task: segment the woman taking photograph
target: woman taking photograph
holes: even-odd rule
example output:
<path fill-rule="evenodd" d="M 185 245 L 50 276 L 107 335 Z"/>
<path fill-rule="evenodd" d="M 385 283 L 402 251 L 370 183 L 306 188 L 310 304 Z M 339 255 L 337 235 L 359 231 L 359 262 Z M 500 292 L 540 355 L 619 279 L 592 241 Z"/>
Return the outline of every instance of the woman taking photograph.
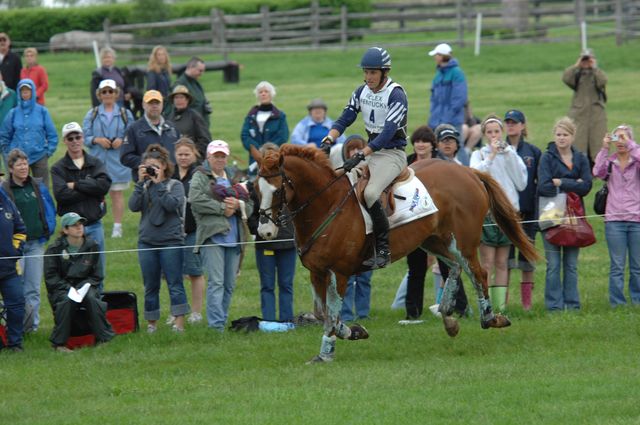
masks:
<path fill-rule="evenodd" d="M 106 166 L 108 174 L 112 181 L 109 193 L 112 204 L 113 219 L 114 223 L 111 238 L 121 238 L 123 234 L 122 222 L 124 211 L 124 191 L 128 189 L 131 178 L 131 172 L 129 168 L 122 165 L 120 161 L 120 153 L 126 131 L 134 120 L 132 113 L 123 107 L 118 106 L 116 101 L 121 91 L 114 80 L 108 79 L 101 81 L 95 94 L 101 105 L 89 110 L 85 116 L 83 122 L 84 143 L 89 149 L 89 153 L 103 162 Z"/>
<path fill-rule="evenodd" d="M 170 314 L 175 317 L 173 331 L 184 332 L 184 317 L 190 310 L 183 284 L 182 268 L 184 239 L 182 221 L 182 215 L 185 198 L 183 185 L 178 181 L 171 179 L 174 169 L 167 150 L 158 144 L 152 144 L 146 150 L 138 170 L 138 181 L 129 200 L 129 207 L 133 212 L 142 212 L 139 226 L 138 255 L 145 289 L 144 318 L 148 321 L 147 332 L 154 333 L 157 329 L 157 322 L 160 317 L 160 302 L 159 295 L 162 273 L 166 278 L 171 305 Z"/>
<path fill-rule="evenodd" d="M 76 310 L 81 306 L 85 308 L 89 326 L 96 339 L 96 343 L 103 343 L 111 340 L 115 335 L 106 317 L 107 304 L 100 299 L 98 287 L 103 278 L 98 245 L 93 239 L 85 237 L 84 227 L 85 219 L 76 213 L 70 212 L 63 215 L 60 222 L 62 228 L 60 236 L 47 249 L 44 264 L 45 283 L 48 291 L 48 296 L 54 316 L 55 325 L 50 338 L 53 347 L 56 351 L 71 352 L 65 346 L 69 337 Z M 72 287 L 79 290 L 89 283 L 88 291 L 80 301 L 74 301 L 70 298 L 69 293 Z"/>
<path fill-rule="evenodd" d="M 624 276 L 627 254 L 629 258 L 629 293 L 632 305 L 640 305 L 640 147 L 634 142 L 632 128 L 626 125 L 620 125 L 610 134 L 605 135 L 601 149 L 596 157 L 593 172 L 594 176 L 608 181 L 608 192 L 605 216 L 605 234 L 608 246 L 610 258 L 609 287 L 609 301 L 613 307 L 627 304 L 624 292 Z M 614 152 L 609 155 L 610 147 L 614 146 Z"/>
<path fill-rule="evenodd" d="M 480 149 L 473 152 L 471 158 L 470 167 L 488 173 L 499 183 L 515 210 L 519 211 L 519 196 L 518 192 L 524 190 L 527 184 L 527 172 L 525 164 L 512 145 L 504 141 L 503 136 L 504 125 L 496 115 L 490 115 L 481 122 L 482 135 L 486 138 L 487 144 Z M 495 223 L 491 215 L 486 215 L 481 237 L 480 254 L 482 265 L 489 274 L 489 281 L 493 277 L 493 285 L 489 285 L 490 300 L 496 310 L 504 312 L 506 308 L 508 285 L 508 258 L 511 247 L 511 242 Z"/>
<path fill-rule="evenodd" d="M 582 198 L 588 194 L 592 186 L 592 178 L 588 160 L 585 154 L 577 150 L 573 145 L 576 132 L 576 126 L 570 118 L 565 117 L 556 122 L 553 130 L 554 140 L 548 144 L 547 150 L 541 155 L 538 173 L 538 196 L 552 197 L 560 193 L 574 192 Z M 561 311 L 565 309 L 580 309 L 580 302 L 578 288 L 577 261 L 580 248 L 559 246 L 552 244 L 543 238 L 547 263 L 545 293 L 545 308 L 550 311 Z"/>
<path fill-rule="evenodd" d="M 209 327 L 222 332 L 225 326 L 237 276 L 242 247 L 241 243 L 247 238 L 241 217 L 241 203 L 237 198 L 229 196 L 221 200 L 214 198 L 211 188 L 213 184 L 231 187 L 233 176 L 231 168 L 227 167 L 230 150 L 228 144 L 221 140 L 214 140 L 207 146 L 207 167 L 201 167 L 193 174 L 189 195 L 189 200 L 197 226 L 196 233 L 196 250 L 200 251 L 203 263 L 208 275 L 206 303 L 207 322 Z M 253 211 L 253 203 L 249 199 L 246 203 L 246 211 Z"/>

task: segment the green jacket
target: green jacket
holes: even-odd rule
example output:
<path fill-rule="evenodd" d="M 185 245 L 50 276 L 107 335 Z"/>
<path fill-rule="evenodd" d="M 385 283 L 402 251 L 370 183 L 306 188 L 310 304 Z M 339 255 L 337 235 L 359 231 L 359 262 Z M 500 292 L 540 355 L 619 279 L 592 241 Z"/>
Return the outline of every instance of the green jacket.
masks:
<path fill-rule="evenodd" d="M 228 220 L 224 215 L 225 205 L 223 201 L 218 201 L 212 197 L 210 186 L 213 179 L 212 172 L 204 167 L 199 167 L 193 175 L 189 192 L 188 199 L 197 225 L 196 236 L 196 245 L 203 245 L 206 240 L 212 236 L 221 233 L 228 232 L 231 227 Z M 241 234 L 239 240 L 246 241 L 248 237 L 247 227 L 242 222 L 240 210 L 236 214 L 239 219 L 239 227 Z M 246 203 L 246 210 L 249 215 L 253 210 L 253 202 L 249 200 Z M 233 170 L 227 167 L 225 171 L 229 179 L 233 179 Z M 199 251 L 198 246 L 193 251 Z"/>
<path fill-rule="evenodd" d="M 71 286 L 76 287 L 88 282 L 95 288 L 103 280 L 102 269 L 100 264 L 99 245 L 92 239 L 85 238 L 84 242 L 77 254 L 68 254 L 69 244 L 65 236 L 57 238 L 48 248 L 44 260 L 44 277 L 50 303 L 53 308 L 62 298 L 66 297 Z"/>
<path fill-rule="evenodd" d="M 188 108 L 193 109 L 199 113 L 205 121 L 209 130 L 210 126 L 210 115 L 212 111 L 210 103 L 206 98 L 204 90 L 199 81 L 186 75 L 184 72 L 175 82 L 174 87 L 177 85 L 181 85 L 186 86 L 192 98 Z"/>

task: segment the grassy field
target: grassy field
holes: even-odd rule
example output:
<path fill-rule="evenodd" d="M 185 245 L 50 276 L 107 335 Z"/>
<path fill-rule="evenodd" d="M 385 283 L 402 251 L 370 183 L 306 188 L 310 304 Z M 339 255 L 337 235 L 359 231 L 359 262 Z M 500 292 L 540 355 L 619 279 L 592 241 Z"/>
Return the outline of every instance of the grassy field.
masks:
<path fill-rule="evenodd" d="M 184 335 L 175 335 L 164 325 L 156 335 L 141 333 L 119 337 L 107 345 L 63 356 L 50 350 L 48 340 L 52 325 L 51 312 L 43 296 L 41 330 L 27 337 L 23 355 L 0 355 L 0 378 L 4 385 L 0 405 L 0 424 L 406 424 L 412 423 L 581 424 L 640 424 L 640 409 L 637 399 L 640 322 L 637 308 L 610 309 L 607 300 L 608 255 L 600 219 L 593 219 L 599 243 L 581 251 L 579 266 L 582 312 L 548 315 L 543 308 L 545 262 L 538 263 L 533 311 L 525 313 L 519 306 L 519 287 L 513 283 L 509 314 L 514 326 L 501 330 L 481 330 L 476 316 L 462 320 L 460 336 L 452 340 L 444 333 L 441 323 L 426 312 L 424 324 L 406 328 L 396 324 L 405 314 L 388 308 L 406 268 L 404 260 L 374 274 L 371 319 L 364 323 L 372 335 L 368 341 L 338 342 L 336 363 L 309 367 L 303 363 L 319 351 L 321 328 L 301 328 L 285 334 L 218 334 L 201 325 L 188 327 Z M 240 85 L 223 85 L 220 73 L 204 75 L 203 84 L 214 107 L 212 134 L 229 142 L 239 162 L 247 161 L 238 136 L 245 114 L 254 103 L 253 88 L 261 79 L 271 81 L 277 88 L 276 104 L 288 114 L 290 128 L 306 114 L 305 104 L 313 97 L 322 96 L 329 105 L 331 116 L 335 118 L 362 77 L 357 67 L 362 49 L 346 51 L 232 55 L 242 64 Z M 543 148 L 550 139 L 552 123 L 567 112 L 572 92 L 560 82 L 562 70 L 577 60 L 578 44 L 484 47 L 481 56 L 474 57 L 471 48 L 455 51 L 468 78 L 471 101 L 477 116 L 519 107 L 527 114 L 532 142 Z M 57 128 L 71 120 L 81 121 L 89 107 L 88 84 L 94 58 L 88 54 L 42 55 L 40 62 L 49 70 L 51 87 L 46 99 Z M 609 115 L 610 127 L 619 123 L 639 124 L 637 101 L 640 95 L 638 42 L 616 47 L 611 39 L 593 42 L 601 66 L 608 74 Z M 411 130 L 426 121 L 434 65 L 425 48 L 392 48 L 393 77 L 405 86 L 411 104 L 409 126 Z M 231 318 L 259 314 L 259 282 L 252 251 L 249 247 L 231 307 Z M 136 291 L 141 305 L 143 290 L 135 253 L 125 252 L 108 254 L 106 288 Z M 295 312 L 311 311 L 312 300 L 307 272 L 300 267 L 295 280 Z M 138 215 L 127 214 L 124 239 L 107 239 L 107 250 L 135 249 Z M 432 279 L 428 276 L 425 305 L 433 303 Z M 163 321 L 168 309 L 168 296 L 163 288 L 162 301 Z M 105 217 L 106 234 L 111 232 L 111 217 Z M 353 132 L 364 131 L 358 122 Z"/>

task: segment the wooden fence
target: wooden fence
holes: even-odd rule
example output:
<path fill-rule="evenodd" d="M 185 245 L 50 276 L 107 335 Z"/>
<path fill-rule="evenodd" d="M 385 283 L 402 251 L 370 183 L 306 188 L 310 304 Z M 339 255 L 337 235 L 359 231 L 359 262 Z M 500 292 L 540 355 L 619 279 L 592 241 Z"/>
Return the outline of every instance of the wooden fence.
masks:
<path fill-rule="evenodd" d="M 465 41 L 473 37 L 477 15 L 481 12 L 483 19 L 483 44 L 522 42 L 526 40 L 553 41 L 568 38 L 551 34 L 564 27 L 573 29 L 569 38 L 576 39 L 575 29 L 579 22 L 602 26 L 601 30 L 589 36 L 616 36 L 618 43 L 639 35 L 640 21 L 640 0 L 532 0 L 436 0 L 408 3 L 376 3 L 368 12 L 351 12 L 344 5 L 339 8 L 321 7 L 317 0 L 313 0 L 308 8 L 285 11 L 271 11 L 268 6 L 262 6 L 259 13 L 236 15 L 228 15 L 215 8 L 206 16 L 177 19 L 163 22 L 115 25 L 106 20 L 103 25 L 107 43 L 121 50 L 141 49 L 146 50 L 157 44 L 171 45 L 173 54 L 220 53 L 225 56 L 231 52 L 299 50 L 327 48 L 333 49 L 362 44 L 361 38 L 373 39 L 378 35 L 430 34 L 422 41 L 407 41 L 397 37 L 384 45 L 431 45 L 436 38 L 464 45 Z M 134 34 L 134 43 L 115 43 L 112 34 L 124 32 Z"/>

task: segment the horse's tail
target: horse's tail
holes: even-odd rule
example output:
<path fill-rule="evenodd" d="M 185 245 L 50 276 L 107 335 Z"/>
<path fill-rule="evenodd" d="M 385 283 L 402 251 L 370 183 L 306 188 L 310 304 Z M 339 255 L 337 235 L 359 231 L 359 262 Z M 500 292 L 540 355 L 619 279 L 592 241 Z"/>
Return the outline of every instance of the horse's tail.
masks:
<path fill-rule="evenodd" d="M 477 170 L 473 170 L 477 177 L 481 180 L 485 187 L 489 196 L 490 210 L 496 223 L 509 239 L 529 261 L 534 262 L 540 259 L 540 257 L 534 246 L 525 233 L 519 223 L 520 217 L 518 213 L 513 207 L 510 201 L 502 189 L 497 181 L 488 174 Z"/>

